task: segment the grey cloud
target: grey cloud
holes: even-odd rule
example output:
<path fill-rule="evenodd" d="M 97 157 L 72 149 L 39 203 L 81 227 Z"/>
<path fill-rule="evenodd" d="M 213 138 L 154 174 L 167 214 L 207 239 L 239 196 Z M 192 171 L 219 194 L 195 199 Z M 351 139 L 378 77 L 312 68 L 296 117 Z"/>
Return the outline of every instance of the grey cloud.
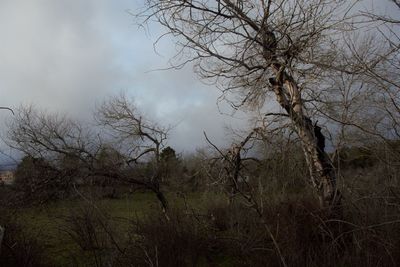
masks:
<path fill-rule="evenodd" d="M 135 10 L 138 6 L 129 0 L 115 1 L 98 0 L 78 1 L 46 0 L 26 1 L 0 1 L 0 100 L 0 105 L 15 107 L 21 104 L 32 103 L 51 112 L 67 112 L 70 116 L 85 119 L 91 118 L 95 105 L 106 97 L 124 90 L 135 99 L 141 110 L 151 118 L 163 124 L 176 125 L 171 132 L 170 144 L 181 150 L 190 151 L 197 147 L 204 145 L 203 130 L 207 131 L 220 144 L 226 143 L 223 124 L 240 123 L 218 113 L 216 102 L 218 91 L 212 86 L 207 86 L 201 83 L 193 72 L 190 66 L 178 71 L 150 71 L 168 66 L 167 62 L 176 49 L 172 40 L 166 39 L 159 43 L 157 55 L 154 51 L 153 44 L 162 29 L 152 26 L 148 35 L 133 24 L 133 19 L 125 10 L 130 9 Z M 0 118 L 3 122 L 9 114 L 1 114 Z"/>

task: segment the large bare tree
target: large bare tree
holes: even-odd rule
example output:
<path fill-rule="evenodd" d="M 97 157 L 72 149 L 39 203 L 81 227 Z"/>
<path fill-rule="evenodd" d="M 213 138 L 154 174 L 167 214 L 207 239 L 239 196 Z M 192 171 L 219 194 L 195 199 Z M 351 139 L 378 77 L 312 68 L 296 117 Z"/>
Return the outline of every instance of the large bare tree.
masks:
<path fill-rule="evenodd" d="M 36 159 L 45 159 L 54 170 L 68 170 L 73 177 L 78 175 L 82 178 L 103 177 L 140 186 L 154 192 L 162 205 L 163 210 L 167 209 L 167 201 L 160 187 L 160 153 L 167 136 L 167 130 L 152 123 L 141 116 L 135 106 L 124 96 L 117 96 L 105 101 L 99 108 L 96 115 L 101 128 L 97 128 L 92 125 L 92 129 L 64 116 L 42 112 L 32 106 L 23 106 L 19 108 L 8 126 L 8 145 L 24 154 Z M 135 174 L 132 168 L 123 168 L 141 161 L 147 156 L 146 162 L 154 161 L 153 174 L 149 176 Z M 118 151 L 119 164 L 105 164 L 102 156 L 109 146 Z M 111 140 L 106 133 L 112 134 Z"/>
<path fill-rule="evenodd" d="M 309 169 L 311 183 L 318 195 L 322 207 L 336 206 L 340 201 L 340 194 L 337 189 L 335 172 L 325 150 L 325 138 L 316 122 L 312 120 L 311 102 L 315 101 L 319 91 L 323 88 L 327 77 L 336 73 L 355 73 L 360 70 L 357 65 L 346 59 L 348 51 L 340 48 L 344 32 L 355 31 L 354 17 L 352 10 L 354 4 L 339 0 L 220 0 L 181 0 L 165 1 L 147 0 L 147 10 L 142 13 L 145 22 L 155 19 L 164 26 L 170 34 L 176 37 L 180 49 L 177 56 L 171 60 L 173 67 L 180 67 L 188 62 L 194 63 L 195 69 L 201 78 L 214 80 L 222 90 L 224 98 L 230 100 L 233 107 L 237 108 L 262 106 L 269 103 L 269 96 L 275 98 L 279 107 L 277 111 L 268 115 L 281 116 L 290 121 L 300 139 Z"/>

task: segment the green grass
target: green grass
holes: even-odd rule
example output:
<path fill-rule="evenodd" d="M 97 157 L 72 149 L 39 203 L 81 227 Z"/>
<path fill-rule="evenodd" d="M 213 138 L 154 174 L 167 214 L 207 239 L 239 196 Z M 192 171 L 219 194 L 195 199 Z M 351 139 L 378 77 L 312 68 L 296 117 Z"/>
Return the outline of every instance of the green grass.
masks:
<path fill-rule="evenodd" d="M 128 228 L 130 219 L 141 217 L 148 212 L 155 209 L 159 209 L 159 205 L 154 195 L 150 193 L 136 193 L 130 196 L 124 197 L 117 199 L 103 199 L 92 202 L 84 199 L 59 201 L 43 205 L 39 207 L 32 207 L 20 209 L 17 214 L 17 220 L 24 230 L 30 236 L 35 237 L 38 241 L 46 250 L 46 257 L 49 264 L 58 266 L 69 265 L 69 261 L 72 255 L 78 255 L 79 248 L 67 235 L 63 230 L 64 218 L 74 211 L 85 205 L 92 205 L 102 211 L 106 211 L 109 216 L 116 222 L 120 231 Z"/>
<path fill-rule="evenodd" d="M 77 244 L 65 233 L 65 218 L 75 211 L 77 211 L 86 205 L 92 205 L 96 210 L 107 213 L 119 233 L 127 232 L 131 226 L 130 221 L 133 219 L 139 219 L 155 211 L 160 210 L 160 206 L 158 201 L 154 194 L 150 193 L 136 193 L 116 199 L 97 199 L 94 201 L 84 198 L 69 200 L 58 201 L 38 206 L 23 208 L 19 209 L 17 213 L 17 220 L 24 230 L 24 232 L 38 240 L 39 244 L 45 248 L 46 262 L 53 266 L 71 266 L 71 258 L 75 258 L 80 266 L 87 266 L 90 264 L 85 260 L 91 257 L 84 256 Z M 167 197 L 170 207 L 177 209 L 184 208 L 187 204 L 193 209 L 202 210 L 209 201 L 221 201 L 221 197 L 214 194 L 203 194 L 197 193 L 184 197 L 180 196 L 175 193 L 167 193 Z"/>

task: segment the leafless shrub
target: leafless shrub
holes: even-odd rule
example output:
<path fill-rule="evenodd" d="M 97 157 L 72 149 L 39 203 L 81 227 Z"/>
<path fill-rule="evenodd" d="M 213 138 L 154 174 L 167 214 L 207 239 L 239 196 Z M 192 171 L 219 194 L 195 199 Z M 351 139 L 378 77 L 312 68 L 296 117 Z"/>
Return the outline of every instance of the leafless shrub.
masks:
<path fill-rule="evenodd" d="M 87 253 L 90 255 L 90 265 L 101 267 L 104 266 L 113 266 L 114 262 L 118 262 L 117 251 L 120 250 L 120 240 L 115 225 L 105 210 L 99 208 L 93 203 L 88 203 L 71 210 L 69 214 L 61 218 L 60 227 L 60 231 L 65 234 L 79 247 L 80 255 Z"/>

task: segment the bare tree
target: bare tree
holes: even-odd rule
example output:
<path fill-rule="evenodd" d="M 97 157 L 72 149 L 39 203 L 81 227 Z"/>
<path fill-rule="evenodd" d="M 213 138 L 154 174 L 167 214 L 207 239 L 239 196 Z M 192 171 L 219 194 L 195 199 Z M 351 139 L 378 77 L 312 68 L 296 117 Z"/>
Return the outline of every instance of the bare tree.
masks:
<path fill-rule="evenodd" d="M 221 87 L 224 99 L 234 96 L 232 106 L 236 108 L 262 106 L 267 103 L 266 97 L 274 95 L 280 108 L 275 115 L 284 117 L 290 121 L 299 136 L 309 168 L 311 183 L 318 195 L 322 207 L 336 206 L 340 201 L 340 195 L 336 186 L 336 177 L 330 160 L 325 151 L 325 138 L 319 126 L 311 120 L 311 112 L 309 102 L 315 101 L 314 95 L 323 87 L 326 77 L 335 72 L 355 73 L 360 69 L 345 58 L 346 51 L 339 49 L 343 32 L 354 30 L 352 11 L 353 4 L 338 0 L 322 0 L 239 1 L 225 0 L 207 1 L 203 0 L 185 1 L 165 1 L 147 0 L 147 9 L 143 14 L 146 22 L 153 18 L 167 28 L 168 32 L 177 38 L 180 51 L 172 64 L 178 68 L 189 62 L 195 62 L 195 69 L 201 78 L 212 79 Z M 178 61 L 183 57 L 184 61 Z"/>
<path fill-rule="evenodd" d="M 140 114 L 133 102 L 129 101 L 123 93 L 118 96 L 114 97 L 103 103 L 98 109 L 96 118 L 100 125 L 106 127 L 112 135 L 114 140 L 120 144 L 122 144 L 127 148 L 126 151 L 127 164 L 131 165 L 138 162 L 147 156 L 148 160 L 153 160 L 154 166 L 154 171 L 147 184 L 147 186 L 156 194 L 165 212 L 168 207 L 167 200 L 162 192 L 160 188 L 160 183 L 162 179 L 161 162 L 161 151 L 167 138 L 168 129 L 147 120 Z M 149 159 L 148 156 L 154 157 Z"/>
<path fill-rule="evenodd" d="M 17 111 L 15 115 L 8 125 L 8 140 L 7 144 L 11 147 L 35 158 L 44 158 L 54 162 L 60 161 L 60 155 L 79 158 L 89 164 L 92 161 L 98 145 L 96 141 L 91 141 L 90 134 L 78 123 L 64 116 L 49 114 L 38 111 L 34 106 L 21 106 Z"/>
<path fill-rule="evenodd" d="M 25 192 L 24 201 L 32 200 L 45 201 L 49 200 L 58 195 L 62 192 L 67 193 L 71 191 L 76 178 L 89 175 L 89 170 L 91 171 L 98 148 L 98 143 L 84 127 L 78 123 L 64 116 L 49 114 L 39 111 L 32 106 L 22 106 L 17 110 L 15 115 L 8 124 L 8 140 L 5 141 L 9 146 L 23 153 L 26 160 L 21 161 L 17 170 L 17 178 L 21 180 L 19 184 L 21 190 Z M 64 163 L 66 159 L 73 160 L 76 164 L 72 167 L 67 169 Z"/>
<path fill-rule="evenodd" d="M 232 145 L 226 152 L 222 151 L 214 144 L 210 140 L 204 132 L 204 135 L 207 141 L 219 154 L 215 159 L 222 159 L 224 171 L 230 183 L 229 203 L 232 204 L 235 197 L 238 196 L 244 199 L 247 206 L 255 211 L 268 234 L 273 242 L 274 246 L 283 266 L 287 266 L 285 258 L 283 256 L 277 241 L 270 228 L 266 222 L 264 217 L 263 204 L 261 197 L 257 197 L 257 191 L 251 183 L 247 179 L 243 171 L 246 167 L 245 161 L 253 160 L 259 163 L 258 159 L 246 155 L 248 151 L 252 148 L 259 137 L 257 135 L 262 135 L 262 128 L 255 128 L 246 135 L 240 142 L 234 143 Z"/>
<path fill-rule="evenodd" d="M 239 142 L 234 142 L 228 150 L 224 151 L 220 149 L 214 144 L 211 141 L 205 133 L 204 134 L 207 141 L 217 152 L 219 156 L 213 158 L 211 161 L 217 160 L 222 162 L 221 166 L 224 171 L 221 175 L 227 178 L 222 180 L 228 180 L 230 189 L 229 196 L 230 204 L 237 194 L 243 197 L 252 206 L 256 207 L 256 211 L 258 205 L 254 199 L 253 192 L 253 188 L 249 185 L 247 177 L 243 174 L 243 170 L 245 167 L 245 162 L 251 160 L 258 162 L 260 161 L 255 158 L 247 156 L 246 154 L 253 146 L 258 133 L 260 129 L 256 128 L 249 133 Z"/>
<path fill-rule="evenodd" d="M 40 112 L 32 106 L 18 108 L 15 116 L 9 124 L 7 145 L 35 159 L 44 159 L 50 163 L 46 165 L 54 171 L 64 171 L 70 177 L 79 176 L 83 179 L 94 177 L 105 177 L 110 179 L 140 186 L 152 191 L 156 194 L 164 211 L 168 206 L 167 201 L 160 188 L 160 173 L 159 169 L 160 157 L 160 151 L 166 138 L 166 131 L 153 124 L 149 123 L 138 114 L 134 106 L 124 98 L 116 97 L 102 105 L 96 115 L 99 122 L 108 129 L 109 133 L 113 134 L 114 139 L 110 141 L 122 147 L 127 147 L 126 151 L 118 151 L 118 157 L 119 165 L 132 165 L 152 153 L 154 157 L 154 174 L 150 177 L 139 176 L 128 170 L 108 166 L 103 164 L 102 154 L 108 145 L 105 134 L 97 129 L 91 130 L 77 122 L 62 116 Z"/>

